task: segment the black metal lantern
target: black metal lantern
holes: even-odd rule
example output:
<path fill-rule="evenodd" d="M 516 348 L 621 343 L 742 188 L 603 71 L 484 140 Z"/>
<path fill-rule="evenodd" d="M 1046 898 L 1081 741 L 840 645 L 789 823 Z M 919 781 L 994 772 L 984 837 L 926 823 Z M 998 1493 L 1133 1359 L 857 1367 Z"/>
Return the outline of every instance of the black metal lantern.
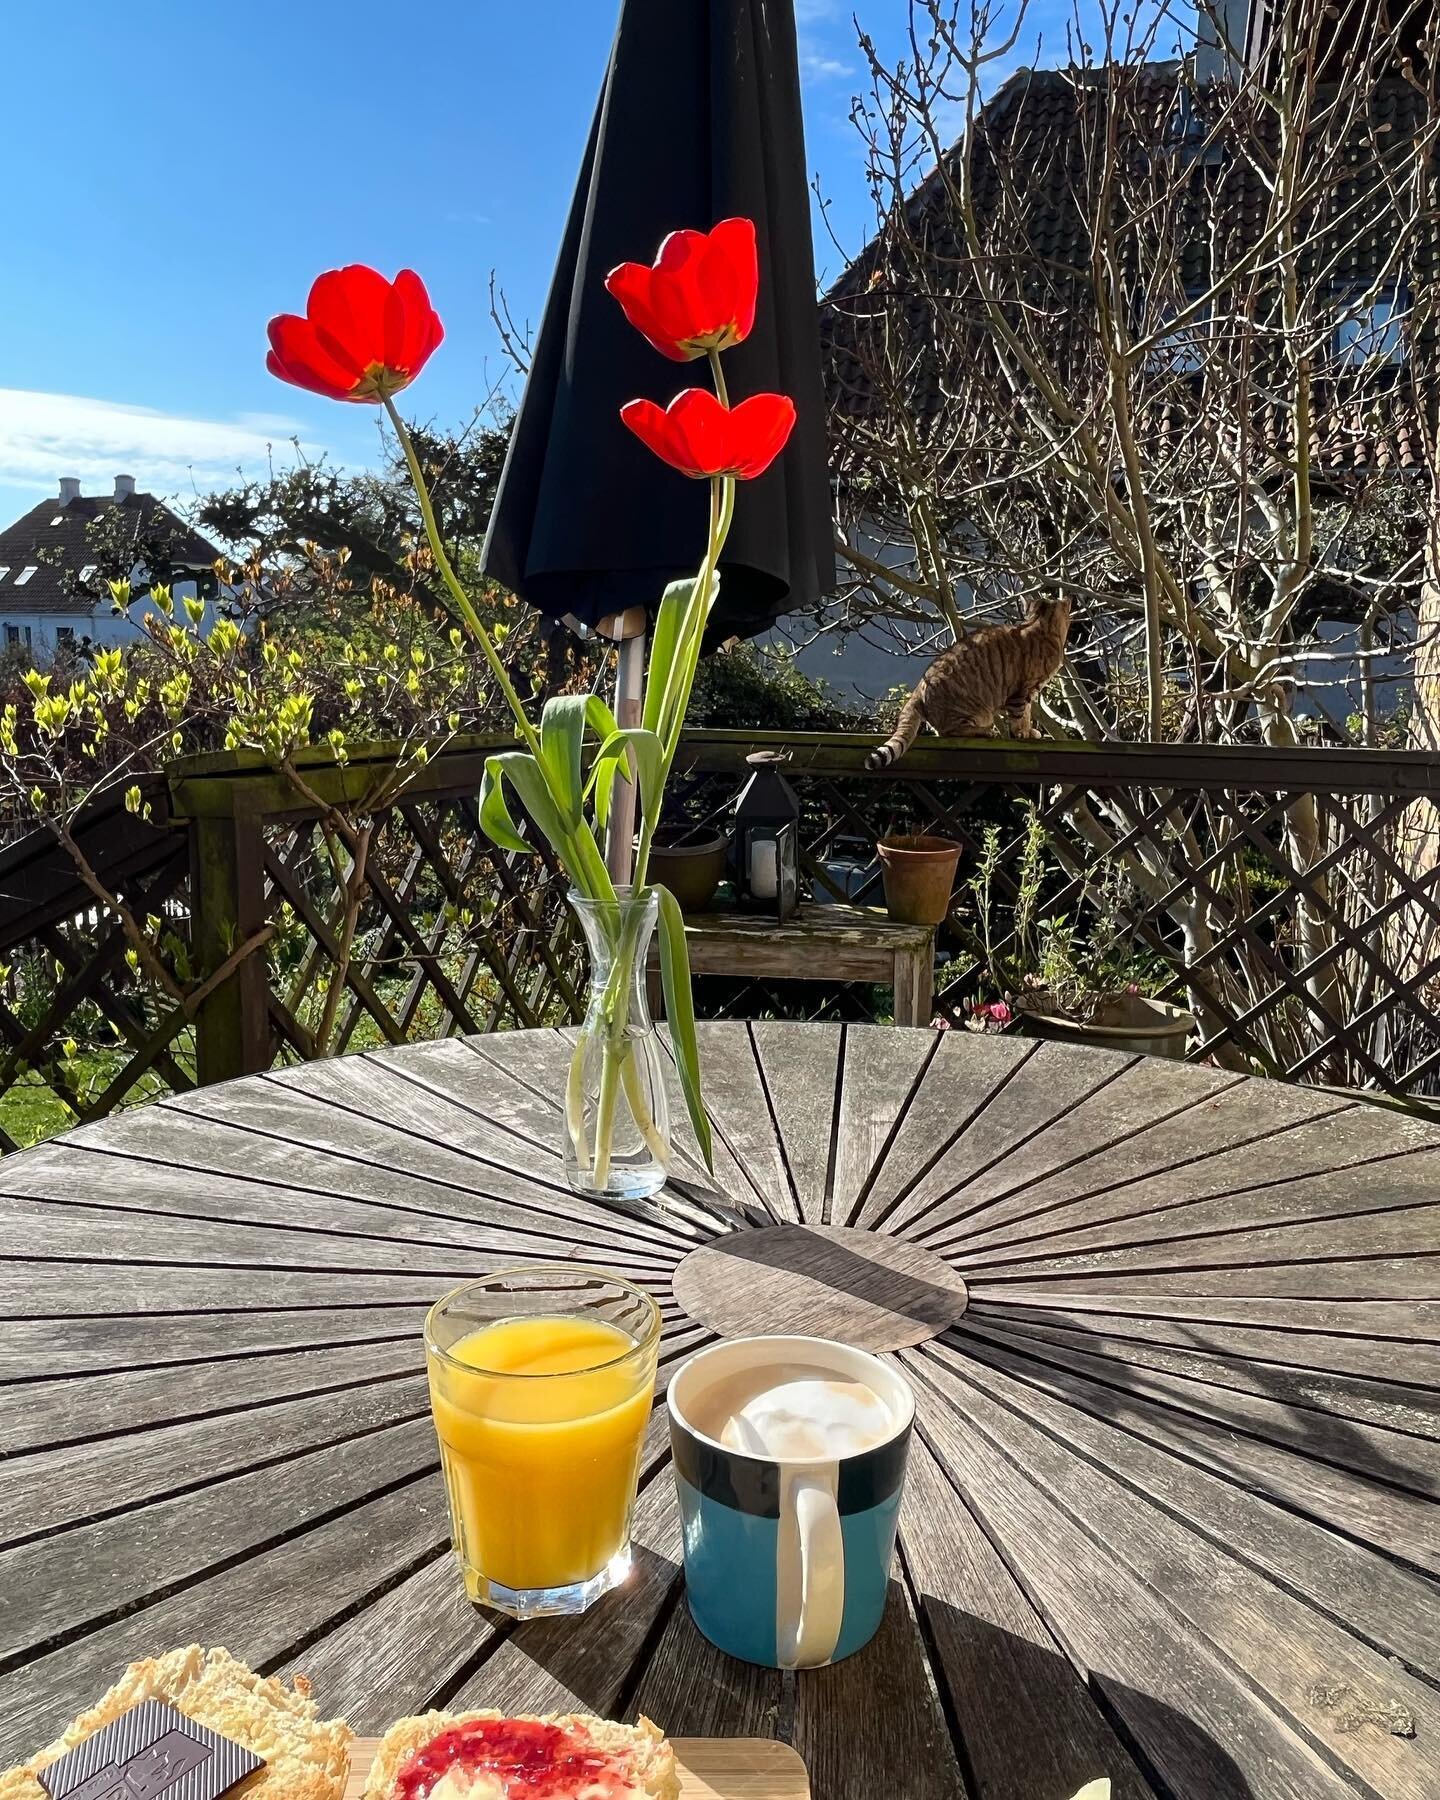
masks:
<path fill-rule="evenodd" d="M 799 899 L 799 803 L 796 794 L 779 770 L 788 758 L 784 752 L 760 751 L 746 757 L 752 773 L 737 800 L 735 818 L 736 892 L 739 905 L 746 910 L 771 912 L 782 921 L 795 913 Z"/>

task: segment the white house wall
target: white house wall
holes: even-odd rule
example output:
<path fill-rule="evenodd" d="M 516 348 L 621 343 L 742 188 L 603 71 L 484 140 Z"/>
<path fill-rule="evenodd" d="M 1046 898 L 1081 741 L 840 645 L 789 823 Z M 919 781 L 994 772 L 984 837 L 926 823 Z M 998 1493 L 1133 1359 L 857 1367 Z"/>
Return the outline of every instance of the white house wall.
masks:
<path fill-rule="evenodd" d="M 27 611 L 13 604 L 23 598 L 23 591 L 11 591 L 0 594 L 0 649 L 18 644 L 28 648 L 38 664 L 53 658 L 61 631 L 69 631 L 77 645 L 85 638 L 98 647 L 132 644 L 145 635 L 139 621 L 148 609 L 143 600 L 136 604 L 128 615 L 116 616 L 107 603 L 87 613 L 70 609 L 63 613 Z M 197 597 L 195 580 L 173 582 L 171 589 L 177 611 L 182 613 L 184 599 Z M 218 618 L 214 602 L 207 602 L 201 629 L 207 632 Z"/>
<path fill-rule="evenodd" d="M 1300 714 L 1325 715 L 1342 723 L 1363 710 L 1364 699 L 1362 639 L 1361 628 L 1353 622 L 1321 620 L 1316 627 L 1316 653 L 1300 662 L 1295 671 L 1295 711 Z M 1408 611 L 1397 615 L 1393 623 L 1392 648 L 1381 647 L 1368 656 L 1377 715 L 1383 720 L 1408 701 L 1414 690 L 1413 674 L 1415 615 Z"/>

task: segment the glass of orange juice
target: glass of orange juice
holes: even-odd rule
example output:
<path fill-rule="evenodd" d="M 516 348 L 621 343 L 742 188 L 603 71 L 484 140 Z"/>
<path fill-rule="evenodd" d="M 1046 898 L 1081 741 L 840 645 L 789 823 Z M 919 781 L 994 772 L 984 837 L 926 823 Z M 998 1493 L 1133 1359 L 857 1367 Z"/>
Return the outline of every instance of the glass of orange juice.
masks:
<path fill-rule="evenodd" d="M 470 1599 L 519 1617 L 580 1612 L 626 1577 L 642 1438 L 652 1409 L 661 1320 L 651 1296 L 617 1276 L 575 1265 L 531 1265 L 504 1269 L 456 1289 L 431 1308 L 424 1327 L 430 1395 L 449 1503 L 452 1537 Z"/>

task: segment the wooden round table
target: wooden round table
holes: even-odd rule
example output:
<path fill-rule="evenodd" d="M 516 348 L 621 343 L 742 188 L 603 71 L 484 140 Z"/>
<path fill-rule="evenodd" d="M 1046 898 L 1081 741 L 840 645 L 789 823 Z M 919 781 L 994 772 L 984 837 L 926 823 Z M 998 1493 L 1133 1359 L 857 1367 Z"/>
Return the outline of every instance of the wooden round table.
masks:
<path fill-rule="evenodd" d="M 330 1061 L 195 1092 L 85 1128 L 0 1164 L 5 1267 L 0 1392 L 0 1768 L 39 1747 L 132 1658 L 193 1641 L 225 1645 L 257 1667 L 308 1672 L 323 1708 L 368 1733 L 429 1704 L 650 1715 L 676 1735 L 759 1734 L 790 1740 L 808 1761 L 816 1800 L 1064 1800 L 1102 1774 L 1120 1796 L 1310 1800 L 1368 1794 L 1430 1800 L 1440 1791 L 1440 1525 L 1436 1489 L 1440 1130 L 1350 1098 L 1123 1055 L 956 1033 L 764 1023 L 702 1027 L 707 1094 L 716 1127 L 715 1182 L 683 1156 L 667 1211 L 611 1212 L 570 1197 L 557 1159 L 564 1034 L 519 1033 Z M 892 1342 L 921 1405 L 888 1615 L 878 1640 L 850 1662 L 796 1678 L 727 1661 L 690 1624 L 661 1414 L 648 1441 L 631 1582 L 580 1621 L 510 1622 L 468 1606 L 450 1554 L 418 1336 L 425 1307 L 452 1283 L 511 1260 L 559 1257 L 617 1267 L 655 1291 L 667 1317 L 662 1376 L 722 1325 L 810 1328 Z"/>

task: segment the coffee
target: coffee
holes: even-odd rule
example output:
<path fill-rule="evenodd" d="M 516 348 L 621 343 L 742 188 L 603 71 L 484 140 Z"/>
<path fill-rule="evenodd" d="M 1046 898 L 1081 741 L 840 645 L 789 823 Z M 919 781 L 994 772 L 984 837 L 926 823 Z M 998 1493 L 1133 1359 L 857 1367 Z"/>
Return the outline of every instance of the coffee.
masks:
<path fill-rule="evenodd" d="M 834 1369 L 788 1361 L 743 1370 L 719 1379 L 690 1401 L 687 1411 L 694 1426 L 708 1437 L 739 1453 L 785 1460 L 830 1461 L 862 1452 L 888 1440 L 895 1428 L 889 1407 L 871 1387 Z"/>

